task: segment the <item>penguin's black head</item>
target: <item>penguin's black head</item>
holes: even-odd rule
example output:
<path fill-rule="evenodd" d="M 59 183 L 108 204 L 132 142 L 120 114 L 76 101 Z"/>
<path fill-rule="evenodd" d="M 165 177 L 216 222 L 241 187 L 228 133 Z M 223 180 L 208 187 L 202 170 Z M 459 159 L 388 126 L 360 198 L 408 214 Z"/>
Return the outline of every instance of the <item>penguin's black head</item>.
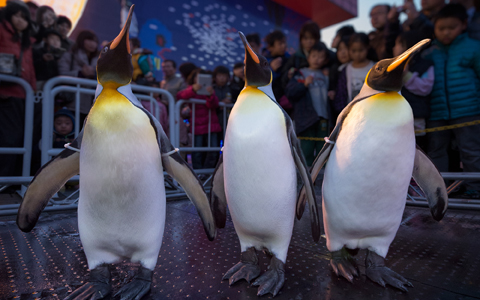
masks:
<path fill-rule="evenodd" d="M 400 55 L 394 58 L 381 60 L 371 68 L 366 78 L 365 83 L 370 87 L 376 90 L 383 91 L 400 91 L 403 85 L 403 72 L 409 60 L 417 53 L 430 43 L 430 39 L 424 39 Z"/>
<path fill-rule="evenodd" d="M 270 84 L 272 79 L 272 75 L 271 71 L 270 66 L 266 58 L 261 55 L 255 53 L 252 49 L 242 32 L 238 32 L 244 44 L 245 50 L 245 86 L 253 86 L 257 87 L 266 86 Z"/>
<path fill-rule="evenodd" d="M 133 4 L 130 9 L 129 14 L 124 26 L 119 35 L 102 49 L 101 49 L 99 58 L 97 62 L 97 78 L 99 83 L 103 85 L 107 84 L 111 84 L 120 86 L 129 84 L 132 78 L 133 72 L 133 67 L 131 61 L 129 34 L 129 29 L 133 12 L 134 6 Z"/>

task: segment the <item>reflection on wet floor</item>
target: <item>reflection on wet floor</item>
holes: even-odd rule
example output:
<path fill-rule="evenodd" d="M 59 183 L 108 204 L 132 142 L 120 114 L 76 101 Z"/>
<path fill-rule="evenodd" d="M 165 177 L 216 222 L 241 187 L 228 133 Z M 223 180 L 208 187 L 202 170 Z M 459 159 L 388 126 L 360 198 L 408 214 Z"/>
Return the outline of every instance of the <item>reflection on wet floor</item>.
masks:
<path fill-rule="evenodd" d="M 324 238 L 317 245 L 311 238 L 309 214 L 305 213 L 303 219 L 296 222 L 286 264 L 286 282 L 276 299 L 480 299 L 480 212 L 457 211 L 449 210 L 442 221 L 438 223 L 432 219 L 428 209 L 406 207 L 402 224 L 387 257 L 386 264 L 415 285 L 406 294 L 392 288 L 383 288 L 370 281 L 363 275 L 354 280 L 353 284 L 335 276 L 330 268 Z M 226 227 L 219 230 L 217 237 L 213 242 L 209 242 L 204 232 L 203 226 L 192 204 L 186 200 L 167 203 L 167 217 L 164 238 L 153 280 L 152 291 L 143 299 L 257 299 L 256 289 L 243 280 L 229 288 L 227 281 L 221 281 L 223 273 L 239 261 L 240 247 L 232 222 L 228 219 Z M 22 233 L 16 226 L 14 217 L 0 217 L 0 299 L 62 299 L 88 279 L 87 264 L 78 233 L 76 212 L 43 214 L 32 233 Z M 112 272 L 114 293 L 134 275 L 137 265 L 124 262 L 115 265 Z M 364 274 L 364 252 L 360 251 L 357 260 L 360 270 Z M 263 253 L 259 257 L 263 272 L 267 269 L 268 259 Z M 262 298 L 271 299 L 271 295 Z"/>

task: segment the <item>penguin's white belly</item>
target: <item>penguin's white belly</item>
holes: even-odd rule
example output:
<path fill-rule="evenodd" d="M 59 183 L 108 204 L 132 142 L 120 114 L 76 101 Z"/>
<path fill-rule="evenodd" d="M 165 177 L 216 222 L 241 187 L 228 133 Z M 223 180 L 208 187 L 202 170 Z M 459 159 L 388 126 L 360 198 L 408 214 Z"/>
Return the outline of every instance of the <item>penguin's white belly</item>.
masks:
<path fill-rule="evenodd" d="M 323 210 L 328 249 L 333 252 L 345 246 L 352 249 L 359 248 L 368 248 L 375 251 L 380 255 L 385 256 L 399 226 L 404 208 L 408 186 L 412 173 L 415 154 L 415 142 L 411 109 L 406 101 L 397 94 L 393 95 L 389 93 L 390 100 L 367 99 L 356 104 L 345 120 L 340 134 L 327 162 L 323 185 Z"/>
<path fill-rule="evenodd" d="M 80 158 L 80 198 L 78 212 L 80 237 L 86 253 L 90 268 L 95 264 L 113 261 L 124 258 L 130 258 L 134 261 L 141 261 L 145 266 L 153 269 L 162 240 L 165 218 L 165 194 L 163 173 L 160 154 L 154 131 L 148 121 L 148 117 L 137 108 L 128 109 L 128 118 L 122 120 L 124 126 L 106 132 L 90 123 L 90 118 L 96 117 L 92 112 L 86 125 Z"/>
<path fill-rule="evenodd" d="M 249 247 L 268 247 L 274 254 L 286 257 L 286 253 L 292 232 L 295 211 L 296 183 L 296 177 L 295 168 L 287 136 L 285 122 L 283 114 L 276 104 L 266 97 L 258 99 L 239 97 L 229 119 L 223 156 L 224 160 L 224 172 L 225 188 L 228 205 L 236 230 L 242 245 L 242 251 Z"/>

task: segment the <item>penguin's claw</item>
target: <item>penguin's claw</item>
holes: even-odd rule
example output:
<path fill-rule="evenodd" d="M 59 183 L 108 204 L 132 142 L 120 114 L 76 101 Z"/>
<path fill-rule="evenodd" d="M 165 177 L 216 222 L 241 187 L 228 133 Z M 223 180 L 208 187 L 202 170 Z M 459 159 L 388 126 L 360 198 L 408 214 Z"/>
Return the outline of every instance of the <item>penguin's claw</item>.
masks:
<path fill-rule="evenodd" d="M 148 269 L 140 266 L 138 271 L 133 280 L 129 283 L 121 288 L 114 296 L 114 298 L 120 295 L 120 300 L 139 300 L 150 291 L 153 274 L 153 270 Z"/>
<path fill-rule="evenodd" d="M 366 276 L 371 280 L 379 284 L 385 288 L 386 284 L 387 284 L 405 292 L 408 292 L 408 290 L 405 286 L 413 287 L 413 285 L 402 276 L 388 268 L 384 266 L 376 266 L 372 267 L 366 269 Z"/>
<path fill-rule="evenodd" d="M 244 279 L 249 282 L 259 276 L 260 272 L 260 268 L 258 264 L 258 259 L 256 255 L 256 250 L 252 247 L 241 253 L 241 261 L 234 266 L 226 272 L 222 279 L 225 280 L 229 279 L 229 284 L 230 286 L 239 280 Z"/>
<path fill-rule="evenodd" d="M 345 278 L 350 282 L 353 283 L 353 278 L 358 276 L 359 272 L 355 260 L 348 252 L 345 248 L 338 251 L 332 252 L 332 259 L 329 261 L 332 267 L 337 276 L 341 276 Z"/>
<path fill-rule="evenodd" d="M 413 287 L 413 284 L 408 281 L 402 276 L 385 266 L 384 262 L 384 258 L 372 251 L 368 250 L 366 260 L 366 268 L 365 272 L 367 277 L 371 280 L 379 284 L 385 288 L 386 284 L 387 284 L 405 292 L 408 292 L 408 289 L 404 286 Z"/>
<path fill-rule="evenodd" d="M 121 288 L 114 296 L 115 297 L 120 296 L 120 300 L 140 300 L 144 295 L 148 293 L 151 287 L 151 281 L 147 281 L 140 279 L 134 279 L 134 280 Z"/>
<path fill-rule="evenodd" d="M 88 282 L 83 285 L 68 296 L 65 300 L 94 300 L 103 299 L 110 294 L 111 289 L 109 284 L 102 283 L 98 282 Z"/>
<path fill-rule="evenodd" d="M 237 264 L 228 271 L 227 272 L 222 279 L 223 280 L 229 279 L 229 284 L 230 286 L 242 279 L 244 279 L 249 283 L 254 279 L 259 276 L 260 272 L 260 268 L 258 265 L 249 263 L 240 262 Z"/>
<path fill-rule="evenodd" d="M 285 281 L 285 276 L 284 263 L 278 259 L 274 255 L 269 266 L 269 270 L 252 283 L 253 286 L 259 286 L 257 296 L 262 296 L 268 293 L 270 293 L 275 297 L 282 287 Z"/>
<path fill-rule="evenodd" d="M 110 281 L 110 271 L 108 265 L 104 264 L 97 267 L 90 271 L 90 281 L 86 283 L 77 289 L 71 294 L 64 300 L 94 300 L 103 299 L 110 294 L 111 290 Z"/>

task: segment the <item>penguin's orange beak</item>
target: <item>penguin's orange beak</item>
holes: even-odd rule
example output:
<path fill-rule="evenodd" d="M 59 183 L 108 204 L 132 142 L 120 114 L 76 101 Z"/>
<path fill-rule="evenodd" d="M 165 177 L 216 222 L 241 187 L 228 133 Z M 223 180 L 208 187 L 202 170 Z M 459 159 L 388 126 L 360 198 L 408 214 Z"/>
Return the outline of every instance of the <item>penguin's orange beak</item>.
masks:
<path fill-rule="evenodd" d="M 114 49 L 119 45 L 125 45 L 128 52 L 129 53 L 131 53 L 130 48 L 129 34 L 129 30 L 133 13 L 134 8 L 134 4 L 132 4 L 130 8 L 128 16 L 126 21 L 122 30 L 116 38 L 115 38 L 110 46 L 110 49 Z"/>

